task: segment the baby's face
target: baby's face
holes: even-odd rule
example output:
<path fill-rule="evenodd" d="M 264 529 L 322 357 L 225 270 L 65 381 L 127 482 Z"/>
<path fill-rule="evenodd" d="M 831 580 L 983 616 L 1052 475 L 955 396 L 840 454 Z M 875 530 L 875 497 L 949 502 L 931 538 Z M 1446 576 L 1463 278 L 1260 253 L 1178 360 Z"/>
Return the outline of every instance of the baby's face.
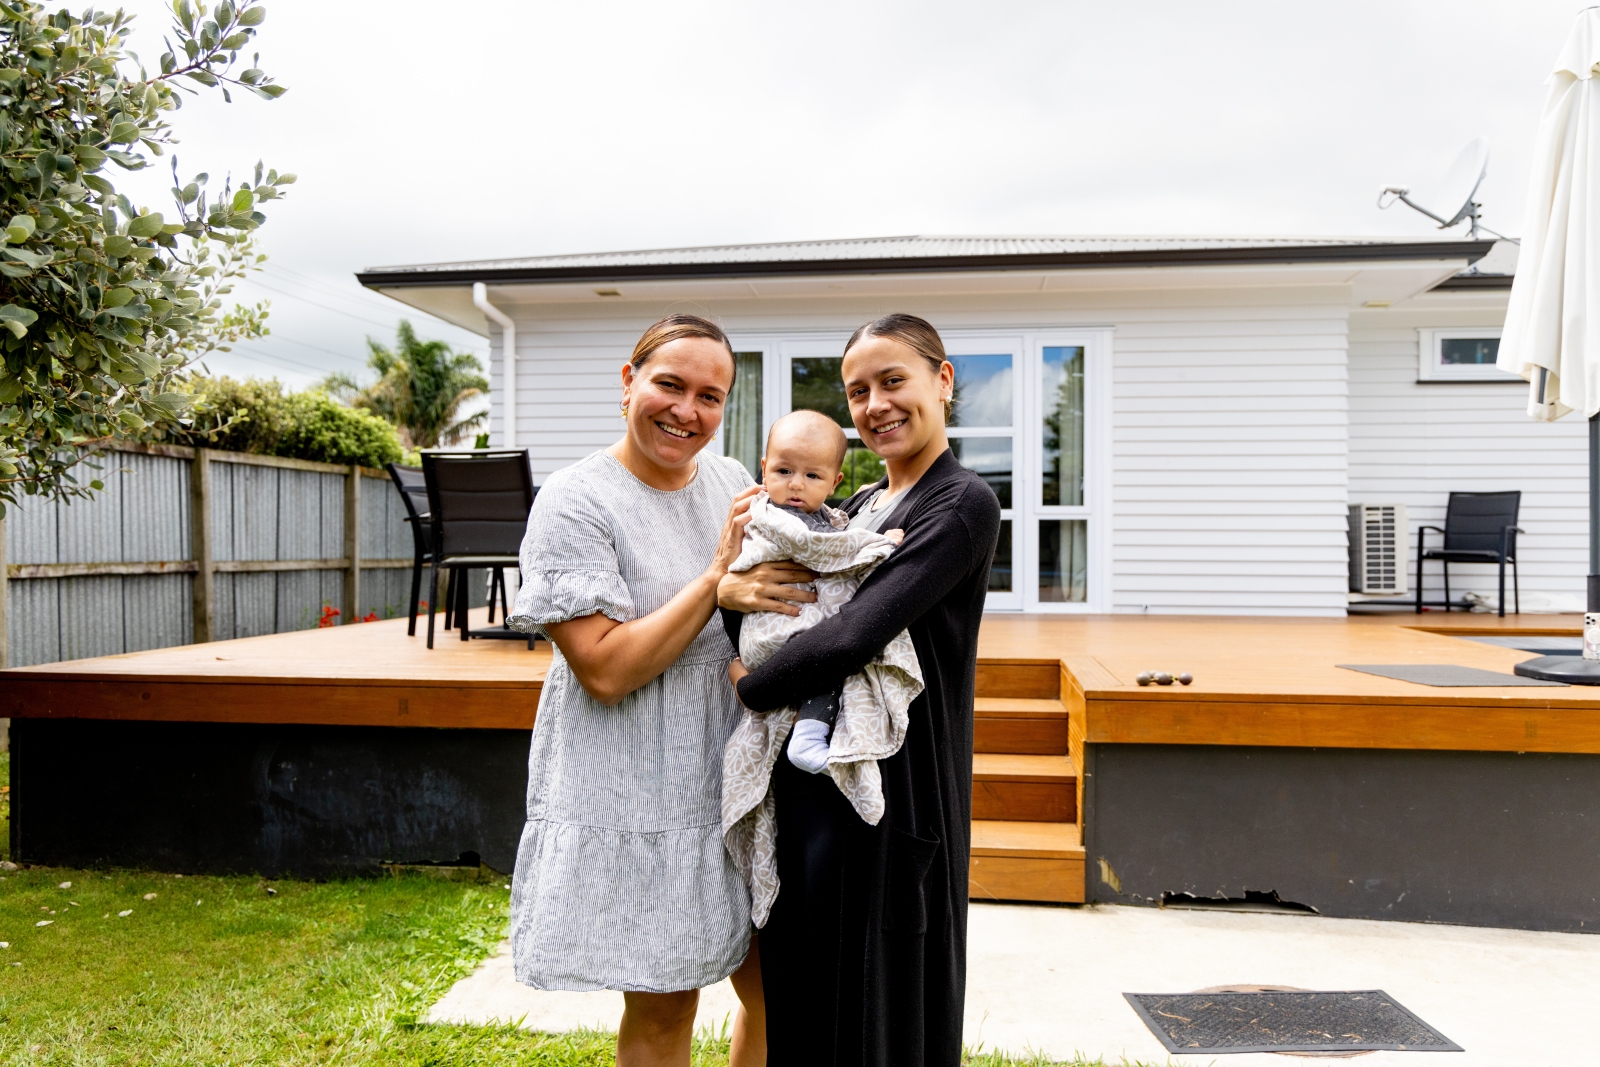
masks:
<path fill-rule="evenodd" d="M 776 432 L 769 443 L 768 453 L 763 460 L 763 486 L 775 504 L 797 507 L 807 512 L 815 512 L 843 479 L 837 461 L 837 444 L 830 439 L 816 440 L 799 433 Z"/>

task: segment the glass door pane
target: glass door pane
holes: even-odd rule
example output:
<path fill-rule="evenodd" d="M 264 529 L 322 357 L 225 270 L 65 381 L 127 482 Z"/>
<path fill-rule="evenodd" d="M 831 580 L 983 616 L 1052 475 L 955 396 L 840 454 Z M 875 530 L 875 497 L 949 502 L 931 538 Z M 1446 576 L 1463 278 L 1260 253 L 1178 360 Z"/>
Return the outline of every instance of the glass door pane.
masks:
<path fill-rule="evenodd" d="M 829 416 L 849 432 L 855 428 L 850 413 L 841 373 L 842 357 L 795 357 L 790 362 L 790 410 L 810 409 Z"/>
<path fill-rule="evenodd" d="M 1013 423 L 1013 356 L 1006 355 L 954 355 L 949 357 L 955 369 L 952 412 L 949 426 L 953 428 L 986 427 L 1011 427 Z"/>
<path fill-rule="evenodd" d="M 962 465 L 978 474 L 995 493 L 1002 510 L 1001 529 L 987 589 L 992 595 L 987 604 L 992 610 L 1019 607 L 1012 558 L 1015 459 L 1016 353 L 950 354 L 955 373 L 952 410 L 947 429 L 953 455 Z"/>
<path fill-rule="evenodd" d="M 1013 437 L 952 437 L 949 442 L 955 458 L 964 466 L 978 474 L 994 491 L 1004 512 L 1012 508 L 1014 455 Z"/>
<path fill-rule="evenodd" d="M 855 493 L 862 487 L 881 480 L 886 472 L 883 461 L 856 439 L 850 439 L 842 470 L 844 477 L 827 503 L 835 506 Z"/>
<path fill-rule="evenodd" d="M 1039 526 L 1038 600 L 1047 603 L 1080 603 L 1087 601 L 1087 522 L 1083 520 L 1041 520 Z"/>
<path fill-rule="evenodd" d="M 1043 350 L 1043 393 L 1040 504 L 1044 506 L 1082 506 L 1084 501 L 1084 349 L 1080 346 L 1045 346 Z M 1041 543 L 1041 573 L 1043 547 Z"/>
<path fill-rule="evenodd" d="M 733 388 L 728 397 L 723 420 L 724 454 L 737 459 L 749 470 L 753 478 L 760 479 L 760 459 L 764 444 L 762 437 L 763 417 L 763 352 L 735 352 L 736 376 Z"/>

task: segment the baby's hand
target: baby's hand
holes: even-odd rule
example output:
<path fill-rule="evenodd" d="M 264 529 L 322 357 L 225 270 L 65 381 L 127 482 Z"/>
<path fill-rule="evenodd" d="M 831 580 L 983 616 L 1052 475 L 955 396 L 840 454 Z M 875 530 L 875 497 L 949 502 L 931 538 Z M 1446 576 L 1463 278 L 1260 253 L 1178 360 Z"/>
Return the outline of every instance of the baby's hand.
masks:
<path fill-rule="evenodd" d="M 896 546 L 900 545 L 903 541 L 905 534 L 903 529 L 896 528 L 885 532 L 884 536 Z"/>

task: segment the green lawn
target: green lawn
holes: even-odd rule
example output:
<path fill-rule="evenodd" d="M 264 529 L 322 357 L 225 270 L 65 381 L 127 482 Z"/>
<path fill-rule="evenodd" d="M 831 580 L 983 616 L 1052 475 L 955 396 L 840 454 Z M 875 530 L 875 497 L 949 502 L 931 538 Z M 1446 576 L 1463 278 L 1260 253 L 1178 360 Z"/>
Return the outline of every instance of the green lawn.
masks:
<path fill-rule="evenodd" d="M 0 873 L 0 966 L 0 1067 L 29 1064 L 114 1065 L 210 1064 L 524 1065 L 583 1067 L 613 1063 L 614 1036 L 605 1032 L 545 1036 L 506 1028 L 426 1026 L 414 1022 L 451 984 L 493 951 L 503 936 L 509 895 L 500 882 L 481 886 L 414 877 L 311 883 L 243 877 L 189 877 L 143 872 L 31 868 Z M 727 1041 L 708 1038 L 696 1043 L 696 1065 L 726 1065 Z M 968 1058 L 972 1067 L 1012 1067 L 1043 1062 L 980 1054 Z M 0 793 L 0 841 L 9 842 L 8 799 Z M 0 787 L 9 783 L 9 756 L 0 753 Z"/>

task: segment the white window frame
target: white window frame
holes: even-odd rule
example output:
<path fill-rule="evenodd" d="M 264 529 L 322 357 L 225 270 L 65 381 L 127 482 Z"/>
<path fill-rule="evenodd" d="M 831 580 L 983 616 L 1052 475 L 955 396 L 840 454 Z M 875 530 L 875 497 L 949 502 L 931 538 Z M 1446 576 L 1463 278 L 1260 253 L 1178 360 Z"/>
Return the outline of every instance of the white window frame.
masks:
<path fill-rule="evenodd" d="M 1026 335 L 1028 357 L 1024 411 L 1023 454 L 1017 479 L 1029 488 L 1018 504 L 1018 527 L 1014 529 L 1016 570 L 1029 578 L 1023 589 L 1023 610 L 1032 613 L 1073 614 L 1106 613 L 1111 602 L 1110 386 L 1112 335 L 1111 328 L 1074 328 L 1031 331 Z M 1077 506 L 1046 506 L 1038 501 L 1043 479 L 1042 447 L 1043 431 L 1043 350 L 1048 347 L 1083 347 L 1085 366 L 1085 503 Z M 1087 523 L 1086 600 L 1081 603 L 1044 602 L 1038 598 L 1038 530 L 1041 519 L 1082 519 Z"/>
<path fill-rule="evenodd" d="M 1442 363 L 1442 342 L 1449 339 L 1499 339 L 1503 333 L 1501 327 L 1495 326 L 1478 327 L 1424 328 L 1418 329 L 1418 349 L 1419 355 L 1418 378 L 1419 382 L 1481 382 L 1522 383 L 1522 378 L 1499 369 L 1496 365 L 1446 365 Z"/>
<path fill-rule="evenodd" d="M 1005 517 L 1012 523 L 1013 591 L 988 595 L 985 611 L 1061 614 L 1106 613 L 1112 604 L 1111 379 L 1113 328 L 1107 327 L 1066 327 L 1011 330 L 988 328 L 941 328 L 947 352 L 954 355 L 1013 355 L 1013 424 L 1010 430 L 974 428 L 961 436 L 1013 436 L 1013 503 Z M 1083 347 L 1085 362 L 1085 499 L 1083 505 L 1045 507 L 1037 503 L 1041 478 L 1043 348 L 1047 347 Z M 763 352 L 763 438 L 773 422 L 791 407 L 791 359 L 840 356 L 849 332 L 794 330 L 770 333 L 734 333 L 730 338 L 736 352 Z M 1082 518 L 1088 523 L 1087 598 L 1083 603 L 1041 602 L 1038 598 L 1038 523 L 1050 518 Z M 860 435 L 851 427 L 846 436 L 855 441 Z M 1468 331 L 1469 336 L 1486 336 L 1480 331 Z"/>
<path fill-rule="evenodd" d="M 1012 439 L 1012 505 L 1002 510 L 1002 520 L 1011 524 L 1012 538 L 1012 587 L 1011 591 L 990 591 L 986 596 L 985 611 L 1013 612 L 1023 610 L 1026 598 L 1024 576 L 1029 573 L 1021 566 L 1018 541 L 1022 526 L 1020 496 L 1026 483 L 1022 475 L 1027 432 L 1024 384 L 1029 378 L 1031 364 L 1026 338 L 1020 334 L 985 330 L 947 329 L 939 331 L 948 356 L 1009 355 L 1012 359 L 1012 424 L 1008 427 L 957 427 L 950 436 L 963 438 L 1008 437 Z"/>

